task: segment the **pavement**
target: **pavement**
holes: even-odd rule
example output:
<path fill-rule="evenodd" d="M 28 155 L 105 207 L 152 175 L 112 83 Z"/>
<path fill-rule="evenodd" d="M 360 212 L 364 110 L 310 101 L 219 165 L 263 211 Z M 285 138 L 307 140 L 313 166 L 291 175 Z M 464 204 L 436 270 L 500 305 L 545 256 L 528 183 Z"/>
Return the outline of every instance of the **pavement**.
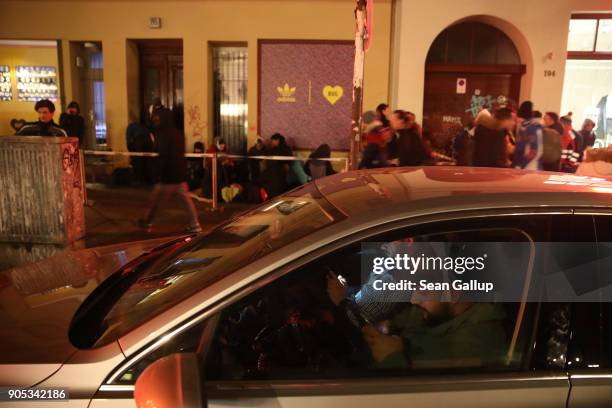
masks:
<path fill-rule="evenodd" d="M 101 184 L 87 184 L 88 204 L 85 208 L 86 228 L 86 236 L 73 244 L 68 249 L 52 245 L 43 245 L 27 243 L 0 243 L 0 270 L 11 268 L 26 263 L 35 262 L 67 249 L 75 250 L 178 235 L 182 234 L 188 223 L 188 219 L 178 199 L 172 198 L 162 204 L 150 232 L 137 227 L 136 220 L 144 216 L 149 207 L 153 189 L 152 187 L 113 187 Z M 253 207 L 253 204 L 240 203 L 220 204 L 220 210 L 213 211 L 210 204 L 194 200 L 201 224 L 205 231 Z"/>

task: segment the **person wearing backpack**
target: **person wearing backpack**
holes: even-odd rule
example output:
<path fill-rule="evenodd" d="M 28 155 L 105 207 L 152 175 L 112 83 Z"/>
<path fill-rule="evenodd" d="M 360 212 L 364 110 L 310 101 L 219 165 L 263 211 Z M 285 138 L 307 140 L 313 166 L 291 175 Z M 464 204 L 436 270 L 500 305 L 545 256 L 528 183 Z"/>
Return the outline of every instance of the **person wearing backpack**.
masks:
<path fill-rule="evenodd" d="M 543 118 L 544 125 L 543 132 L 543 145 L 542 162 L 543 170 L 550 171 L 560 171 L 561 160 L 563 145 L 563 137 L 562 137 L 564 130 L 563 126 L 559 121 L 559 116 L 554 112 L 546 112 Z"/>

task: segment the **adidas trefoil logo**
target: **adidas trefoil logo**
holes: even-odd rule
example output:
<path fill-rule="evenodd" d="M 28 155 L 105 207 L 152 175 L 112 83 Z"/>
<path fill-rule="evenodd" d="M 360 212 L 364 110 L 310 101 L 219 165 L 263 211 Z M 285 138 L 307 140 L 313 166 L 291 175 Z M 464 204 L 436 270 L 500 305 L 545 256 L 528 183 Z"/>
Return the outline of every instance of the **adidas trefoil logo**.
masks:
<path fill-rule="evenodd" d="M 279 103 L 295 103 L 296 99 L 294 95 L 296 91 L 296 87 L 290 87 L 286 82 L 283 87 L 277 87 L 277 90 L 280 95 L 277 99 L 278 104 Z"/>

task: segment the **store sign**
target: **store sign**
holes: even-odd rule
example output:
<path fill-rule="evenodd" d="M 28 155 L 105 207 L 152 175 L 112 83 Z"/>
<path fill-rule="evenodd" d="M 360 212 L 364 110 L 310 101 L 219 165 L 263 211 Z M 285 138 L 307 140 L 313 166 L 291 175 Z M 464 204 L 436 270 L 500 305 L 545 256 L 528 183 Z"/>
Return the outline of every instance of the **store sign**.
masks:
<path fill-rule="evenodd" d="M 33 102 L 43 99 L 48 99 L 54 101 L 58 99 L 58 88 L 56 71 L 56 67 L 44 66 L 17 66 L 16 70 L 17 82 L 17 93 L 18 101 Z"/>
<path fill-rule="evenodd" d="M 13 97 L 10 71 L 10 67 L 7 65 L 0 65 L 0 101 L 11 101 Z"/>
<path fill-rule="evenodd" d="M 313 150 L 322 144 L 328 144 L 334 150 L 348 150 L 351 133 L 351 122 L 352 102 L 350 95 L 352 85 L 354 58 L 354 48 L 351 42 L 289 41 L 261 41 L 259 53 L 259 134 L 265 139 L 278 132 L 284 135 L 293 148 Z"/>

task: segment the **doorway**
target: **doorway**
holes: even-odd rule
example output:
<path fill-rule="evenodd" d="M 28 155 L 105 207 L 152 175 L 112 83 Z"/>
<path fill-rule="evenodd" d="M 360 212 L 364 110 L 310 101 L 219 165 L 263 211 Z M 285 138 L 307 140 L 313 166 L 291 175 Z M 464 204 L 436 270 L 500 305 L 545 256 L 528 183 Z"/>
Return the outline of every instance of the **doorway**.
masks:
<path fill-rule="evenodd" d="M 175 114 L 176 126 L 180 129 L 184 129 L 183 96 L 183 49 L 182 40 L 168 39 L 160 40 L 137 40 L 139 57 L 140 95 L 141 119 L 143 123 L 148 123 L 150 112 L 150 107 L 159 102 L 165 107 L 171 109 Z"/>
<path fill-rule="evenodd" d="M 424 128 L 429 130 L 433 143 L 439 148 L 445 148 L 462 128 L 473 122 L 479 111 L 483 108 L 491 110 L 501 106 L 517 107 L 520 94 L 521 77 L 525 72 L 525 68 L 522 64 L 516 47 L 506 34 L 491 25 L 475 22 L 466 22 L 451 26 L 438 35 L 430 48 L 426 63 L 424 99 Z"/>

